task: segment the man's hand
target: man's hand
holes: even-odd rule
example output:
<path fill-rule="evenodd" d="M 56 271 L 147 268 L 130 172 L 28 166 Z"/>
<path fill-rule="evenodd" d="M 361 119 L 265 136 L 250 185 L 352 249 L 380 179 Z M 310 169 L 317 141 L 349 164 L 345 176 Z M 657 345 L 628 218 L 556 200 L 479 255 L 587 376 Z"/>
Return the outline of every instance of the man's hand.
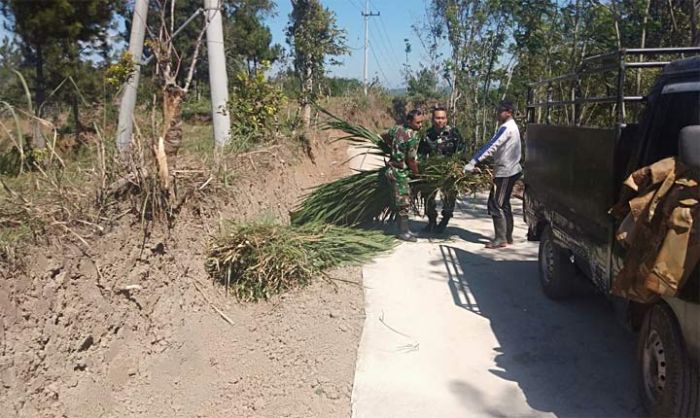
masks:
<path fill-rule="evenodd" d="M 463 170 L 465 174 L 466 173 L 473 173 L 476 169 L 476 162 L 475 160 L 471 160 L 468 164 L 465 165 Z"/>

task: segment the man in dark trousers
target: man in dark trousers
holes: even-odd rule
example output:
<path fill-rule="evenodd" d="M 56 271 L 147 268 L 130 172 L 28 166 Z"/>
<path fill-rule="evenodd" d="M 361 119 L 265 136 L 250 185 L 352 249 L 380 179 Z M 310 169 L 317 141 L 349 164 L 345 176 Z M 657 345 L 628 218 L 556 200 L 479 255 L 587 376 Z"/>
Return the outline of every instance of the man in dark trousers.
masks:
<path fill-rule="evenodd" d="M 464 168 L 464 172 L 473 172 L 477 164 L 490 157 L 493 157 L 494 173 L 494 180 L 488 200 L 488 212 L 493 218 L 495 233 L 494 240 L 486 244 L 486 248 L 493 249 L 503 248 L 513 243 L 513 218 L 510 200 L 514 184 L 520 177 L 522 173 L 522 168 L 520 164 L 521 156 L 521 143 L 519 130 L 513 117 L 514 109 L 513 103 L 509 101 L 502 101 L 497 109 L 498 119 L 501 124 L 495 134 L 472 158 Z"/>
<path fill-rule="evenodd" d="M 427 132 L 425 137 L 420 142 L 418 150 L 419 155 L 424 158 L 444 158 L 453 156 L 463 154 L 465 150 L 465 144 L 463 139 L 457 129 L 452 127 L 448 123 L 447 111 L 445 107 L 438 106 L 433 109 L 432 114 L 432 126 Z M 427 233 L 435 232 L 438 233 L 443 233 L 450 219 L 453 215 L 457 196 L 453 191 L 445 191 L 441 190 L 442 210 L 442 218 L 439 224 L 437 222 L 438 215 L 435 195 L 432 195 L 427 198 L 425 204 L 425 210 L 428 217 L 428 224 L 423 231 Z"/>

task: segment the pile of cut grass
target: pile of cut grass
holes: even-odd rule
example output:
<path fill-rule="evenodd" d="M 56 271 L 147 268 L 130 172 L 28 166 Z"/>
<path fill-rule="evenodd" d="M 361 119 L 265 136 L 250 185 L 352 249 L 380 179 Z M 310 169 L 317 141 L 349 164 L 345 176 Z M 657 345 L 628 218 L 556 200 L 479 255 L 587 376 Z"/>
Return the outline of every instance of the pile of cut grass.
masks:
<path fill-rule="evenodd" d="M 315 278 L 323 274 L 324 270 L 345 265 L 360 264 L 368 261 L 378 254 L 391 250 L 396 244 L 395 239 L 380 232 L 341 227 L 314 222 L 298 226 L 292 226 L 263 221 L 248 224 L 232 222 L 225 226 L 223 232 L 212 244 L 209 250 L 205 266 L 211 276 L 229 288 L 237 298 L 243 301 L 255 301 L 266 299 L 275 294 L 307 285 Z"/>

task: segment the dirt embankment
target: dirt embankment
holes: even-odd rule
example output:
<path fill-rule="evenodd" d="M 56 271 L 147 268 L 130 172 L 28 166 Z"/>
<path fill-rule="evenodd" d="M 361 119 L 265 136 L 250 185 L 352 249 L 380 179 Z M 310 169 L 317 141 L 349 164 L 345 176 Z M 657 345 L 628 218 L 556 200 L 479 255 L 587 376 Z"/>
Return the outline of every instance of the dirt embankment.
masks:
<path fill-rule="evenodd" d="M 240 304 L 224 294 L 220 284 L 212 284 L 202 267 L 209 237 L 216 232 L 220 219 L 253 219 L 260 216 L 273 216 L 284 219 L 305 189 L 348 173 L 345 144 L 316 146 L 316 164 L 283 146 L 259 150 L 239 157 L 235 171 L 235 193 L 210 194 L 208 200 L 190 205 L 171 232 L 155 231 L 145 239 L 137 222 L 126 218 L 100 238 L 90 242 L 89 248 L 68 238 L 52 240 L 52 245 L 32 248 L 19 266 L 0 265 L 0 411 L 7 417 L 89 417 L 348 416 L 356 352 L 363 314 L 362 287 L 341 281 L 323 281 L 260 304 Z M 350 268 L 331 273 L 350 281 L 360 282 L 360 269 Z"/>

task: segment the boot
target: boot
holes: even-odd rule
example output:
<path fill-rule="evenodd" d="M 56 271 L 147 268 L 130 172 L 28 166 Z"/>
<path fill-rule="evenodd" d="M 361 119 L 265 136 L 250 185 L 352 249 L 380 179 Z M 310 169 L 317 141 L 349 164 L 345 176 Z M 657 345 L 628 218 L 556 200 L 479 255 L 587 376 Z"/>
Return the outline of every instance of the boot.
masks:
<path fill-rule="evenodd" d="M 397 221 L 399 232 L 397 236 L 398 239 L 409 242 L 417 242 L 417 238 L 410 232 L 408 224 L 408 215 L 400 215 L 397 219 Z"/>
<path fill-rule="evenodd" d="M 429 215 L 428 218 L 428 224 L 424 227 L 422 231 L 425 233 L 430 233 L 434 232 L 437 225 L 437 216 L 433 216 Z"/>
<path fill-rule="evenodd" d="M 513 244 L 513 238 L 514 222 L 512 214 L 510 216 L 506 216 L 506 240 L 508 244 Z"/>
<path fill-rule="evenodd" d="M 443 213 L 442 219 L 435 229 L 435 232 L 440 234 L 444 233 L 448 223 L 452 215 L 450 214 Z"/>
<path fill-rule="evenodd" d="M 495 238 L 491 242 L 487 243 L 485 247 L 489 249 L 494 249 L 503 248 L 507 246 L 506 232 L 507 232 L 507 223 L 505 218 L 501 216 L 502 217 L 493 217 L 494 228 L 495 234 Z"/>

